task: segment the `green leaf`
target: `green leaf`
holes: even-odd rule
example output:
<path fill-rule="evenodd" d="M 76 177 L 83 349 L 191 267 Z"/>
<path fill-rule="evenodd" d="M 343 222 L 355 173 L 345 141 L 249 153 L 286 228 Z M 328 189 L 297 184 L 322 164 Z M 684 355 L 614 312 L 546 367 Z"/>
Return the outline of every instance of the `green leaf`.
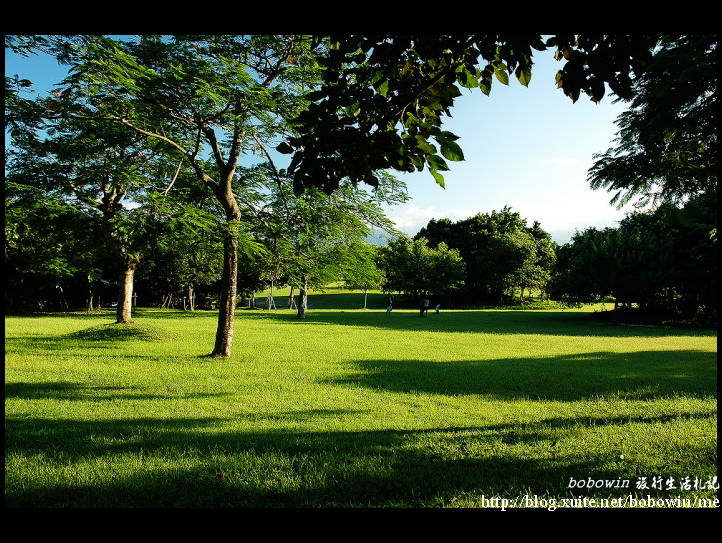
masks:
<path fill-rule="evenodd" d="M 432 168 L 430 168 L 430 171 L 435 180 L 437 184 L 443 188 L 445 188 L 445 182 L 444 178 L 439 172 Z"/>
<path fill-rule="evenodd" d="M 388 97 L 387 96 L 389 85 L 389 81 L 385 79 L 382 84 L 377 87 L 376 89 L 379 94 L 384 97 Z"/>
<path fill-rule="evenodd" d="M 488 96 L 490 95 L 491 87 L 491 82 L 487 80 L 482 80 L 479 85 L 479 87 L 484 94 Z"/>
<path fill-rule="evenodd" d="M 521 66 L 516 69 L 515 74 L 517 78 L 522 85 L 527 86 L 530 82 L 532 73 L 530 66 L 525 69 L 522 69 Z"/>
<path fill-rule="evenodd" d="M 360 106 L 358 102 L 357 102 L 353 104 L 344 109 L 347 116 L 358 116 L 361 110 Z"/>
<path fill-rule="evenodd" d="M 458 80 L 461 85 L 466 88 L 474 88 L 478 86 L 479 82 L 477 76 L 473 73 L 468 70 L 464 70 L 458 75 Z"/>
<path fill-rule="evenodd" d="M 443 140 L 446 141 L 455 141 L 459 139 L 459 136 L 456 135 L 449 131 L 441 131 L 437 136 L 436 134 L 436 139 L 439 141 Z"/>
<path fill-rule="evenodd" d="M 424 166 L 424 162 L 423 159 L 418 156 L 413 155 L 409 155 L 409 159 L 418 171 L 422 171 Z"/>
<path fill-rule="evenodd" d="M 458 97 L 462 96 L 462 93 L 457 86 L 452 84 L 447 88 L 443 89 L 443 93 L 442 94 L 446 97 L 452 99 L 458 98 Z"/>
<path fill-rule="evenodd" d="M 436 148 L 426 140 L 426 139 L 419 135 L 415 136 L 415 138 L 417 141 L 417 147 L 422 151 L 427 154 L 432 154 L 436 152 Z"/>
<path fill-rule="evenodd" d="M 495 73 L 496 77 L 502 84 L 507 85 L 509 84 L 509 80 L 507 71 L 501 67 L 496 66 L 498 67 L 495 67 Z"/>
<path fill-rule="evenodd" d="M 447 159 L 453 161 L 464 161 L 464 155 L 462 150 L 460 146 L 456 143 L 452 141 L 444 140 L 439 141 L 439 139 L 437 138 L 440 144 L 441 148 L 441 154 Z"/>
<path fill-rule="evenodd" d="M 430 155 L 426 158 L 431 170 L 432 169 L 437 170 L 448 171 L 449 167 L 443 159 L 437 155 Z"/>

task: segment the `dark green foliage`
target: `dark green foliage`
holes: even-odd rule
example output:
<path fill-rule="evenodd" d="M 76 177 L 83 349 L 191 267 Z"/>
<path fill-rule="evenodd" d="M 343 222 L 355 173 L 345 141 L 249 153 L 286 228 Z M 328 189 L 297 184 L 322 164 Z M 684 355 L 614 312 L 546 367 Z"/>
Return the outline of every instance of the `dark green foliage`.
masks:
<path fill-rule="evenodd" d="M 536 223 L 530 228 L 517 212 L 512 212 L 508 207 L 499 212 L 493 211 L 489 214 L 481 214 L 453 223 L 447 219 L 433 220 L 416 235 L 416 239 L 427 238 L 431 247 L 444 243 L 449 247 L 458 250 L 466 266 L 466 271 L 463 290 L 459 294 L 470 304 L 498 304 L 504 302 L 504 296 L 513 289 L 543 289 L 555 262 L 554 250 L 550 235 Z"/>
<path fill-rule="evenodd" d="M 593 188 L 603 188 L 614 193 L 612 203 L 624 204 L 636 198 L 643 202 L 667 202 L 682 203 L 690 196 L 715 191 L 717 183 L 718 130 L 717 85 L 717 35 L 695 35 L 689 36 L 663 37 L 653 57 L 645 66 L 633 88 L 629 110 L 624 112 L 617 121 L 619 129 L 615 147 L 595 156 L 596 162 L 589 172 L 588 178 Z"/>
<path fill-rule="evenodd" d="M 654 211 L 645 214 L 635 213 L 623 221 L 618 228 L 598 232 L 589 230 L 575 236 L 572 245 L 559 252 L 564 263 L 556 285 L 564 294 L 581 300 L 613 293 L 621 302 L 633 302 L 658 317 L 704 320 L 715 320 L 717 308 L 716 255 L 718 123 L 717 94 L 717 35 L 664 36 L 632 88 L 630 108 L 617 119 L 619 131 L 615 147 L 597 155 L 588 176 L 592 188 L 604 188 L 613 193 L 612 203 L 622 205 L 637 198 L 637 205 L 653 204 Z"/>
<path fill-rule="evenodd" d="M 399 236 L 389 242 L 388 246 L 380 248 L 378 252 L 378 264 L 385 276 L 383 290 L 390 293 L 403 292 L 414 300 L 420 297 L 433 296 L 437 298 L 436 303 L 441 301 L 448 302 L 450 294 L 459 289 L 463 283 L 465 272 L 465 265 L 457 250 L 446 246 L 442 241 L 436 248 L 429 247 L 425 238 L 411 239 L 405 236 Z"/>
<path fill-rule="evenodd" d="M 586 302 L 599 300 L 607 296 L 613 296 L 617 303 L 630 307 L 634 303 L 641 312 L 654 319 L 682 319 L 708 323 L 716 321 L 717 305 L 717 254 L 716 229 L 708 221 L 715 212 L 716 201 L 701 197 L 693 200 L 681 210 L 670 204 L 663 205 L 654 212 L 629 214 L 616 228 L 590 229 L 576 233 L 571 242 L 558 249 L 558 270 L 551 287 L 552 295 L 560 299 Z M 697 219 L 690 222 L 690 216 Z"/>
<path fill-rule="evenodd" d="M 446 161 L 464 160 L 456 135 L 442 129 L 443 117 L 449 115 L 461 88 L 477 88 L 488 96 L 494 79 L 507 85 L 511 75 L 526 86 L 531 78 L 533 51 L 555 50 L 564 64 L 557 78 L 557 84 L 567 96 L 576 101 L 582 91 L 596 101 L 602 99 L 607 84 L 619 97 L 628 98 L 633 74 L 639 70 L 641 61 L 648 58 L 654 40 L 644 36 L 563 35 L 553 37 L 546 42 L 538 35 L 335 35 L 317 42 L 324 45 L 319 61 L 323 69 L 323 85 L 305 96 L 312 103 L 294 119 L 297 132 L 278 147 L 279 151 L 293 155 L 290 168 L 297 190 L 310 186 L 322 187 L 328 192 L 335 190 L 343 178 L 376 186 L 376 171 L 387 169 L 409 172 L 420 171 L 427 167 L 438 184 L 444 185 L 443 171 L 450 169 Z"/>
<path fill-rule="evenodd" d="M 47 194 L 33 187 L 18 183 L 21 179 L 14 177 L 14 181 L 5 184 L 5 309 L 10 310 L 62 308 L 83 305 L 89 288 L 110 271 L 104 258 L 107 248 L 97 234 L 103 228 L 98 216 L 91 216 L 58 196 Z"/>

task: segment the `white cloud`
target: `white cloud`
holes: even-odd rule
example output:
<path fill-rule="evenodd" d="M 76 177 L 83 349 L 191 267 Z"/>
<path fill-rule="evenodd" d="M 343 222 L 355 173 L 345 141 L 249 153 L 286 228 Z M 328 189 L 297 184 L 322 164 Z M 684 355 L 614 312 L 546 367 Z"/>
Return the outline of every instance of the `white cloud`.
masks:
<path fill-rule="evenodd" d="M 447 218 L 453 221 L 462 220 L 474 215 L 476 212 L 466 209 L 446 209 L 442 210 L 438 209 L 433 206 L 425 207 L 420 207 L 413 204 L 395 211 L 389 214 L 389 218 L 393 221 L 398 229 L 409 234 L 415 234 L 421 228 L 427 225 L 431 219 L 436 219 Z"/>

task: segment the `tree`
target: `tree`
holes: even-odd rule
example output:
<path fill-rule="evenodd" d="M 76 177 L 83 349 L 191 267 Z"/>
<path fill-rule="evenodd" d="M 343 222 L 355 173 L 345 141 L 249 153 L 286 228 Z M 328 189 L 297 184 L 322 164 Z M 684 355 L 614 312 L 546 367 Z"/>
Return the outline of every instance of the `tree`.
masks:
<path fill-rule="evenodd" d="M 293 155 L 289 170 L 297 187 L 318 186 L 329 192 L 335 190 L 343 178 L 377 185 L 376 171 L 390 169 L 407 172 L 422 171 L 426 166 L 437 183 L 444 185 L 442 172 L 448 169 L 447 161 L 463 160 L 463 152 L 455 135 L 442 129 L 443 116 L 449 115 L 456 98 L 461 95 L 459 88 L 478 88 L 488 96 L 494 79 L 506 85 L 512 76 L 526 86 L 532 75 L 533 54 L 550 49 L 563 64 L 555 83 L 575 102 L 583 91 L 596 101 L 602 100 L 608 85 L 612 92 L 625 99 L 629 98 L 633 75 L 638 75 L 655 42 L 653 38 L 641 35 L 555 35 L 545 41 L 540 35 L 387 35 L 333 35 L 326 41 L 318 41 L 319 61 L 323 68 L 323 84 L 305 97 L 313 103 L 295 118 L 296 134 L 287 137 L 278 150 Z"/>
<path fill-rule="evenodd" d="M 100 277 L 103 260 L 103 247 L 94 234 L 100 226 L 98 219 L 59 197 L 45 194 L 38 188 L 18 183 L 19 178 L 5 184 L 5 309 L 45 307 L 45 301 L 55 300 L 55 307 L 65 308 L 75 304 L 80 296 L 67 287 L 81 282 L 88 305 L 92 308 L 92 283 Z"/>
<path fill-rule="evenodd" d="M 165 145 L 187 161 L 201 183 L 211 191 L 224 213 L 224 262 L 217 332 L 211 356 L 230 357 L 237 290 L 238 249 L 243 238 L 241 226 L 243 215 L 238 203 L 236 171 L 242 156 L 253 152 L 266 153 L 269 142 L 284 128 L 283 119 L 296 115 L 305 102 L 298 98 L 314 79 L 314 58 L 308 52 L 308 39 L 295 36 L 212 36 L 142 36 L 121 42 L 98 36 L 83 36 L 82 54 L 71 58 L 71 74 L 64 83 L 72 92 L 87 96 L 88 103 L 95 107 L 92 117 L 110 120 Z"/>
<path fill-rule="evenodd" d="M 161 299 L 161 306 L 171 305 L 174 296 L 178 295 L 184 299 L 184 308 L 195 311 L 196 303 L 196 286 L 214 284 L 221 275 L 223 256 L 222 240 L 217 236 L 218 224 L 223 219 L 203 208 L 183 200 L 177 192 L 173 198 L 170 194 L 150 195 L 145 206 L 152 209 L 155 226 L 144 259 L 144 269 L 138 279 L 146 284 L 146 290 Z"/>
<path fill-rule="evenodd" d="M 664 36 L 632 87 L 632 95 L 629 108 L 616 119 L 619 129 L 616 146 L 594 156 L 595 162 L 587 175 L 592 189 L 602 188 L 615 193 L 610 203 L 622 205 L 636 198 L 639 204 L 670 202 L 680 204 L 693 196 L 717 191 L 717 93 L 717 35 Z"/>
<path fill-rule="evenodd" d="M 387 246 L 378 248 L 378 264 L 386 278 L 383 288 L 386 292 L 402 292 L 414 299 L 433 296 L 444 297 L 462 286 L 465 273 L 465 265 L 457 249 L 450 249 L 442 242 L 435 248 L 429 247 L 426 238 L 412 239 L 404 235 L 400 235 L 390 241 Z"/>
<path fill-rule="evenodd" d="M 569 302 L 593 302 L 598 301 L 613 294 L 613 278 L 615 263 L 612 257 L 612 247 L 614 243 L 614 229 L 610 227 L 602 229 L 591 227 L 579 232 L 575 232 L 570 243 L 563 245 L 557 252 L 557 267 L 552 281 L 551 292 L 553 297 Z"/>
<path fill-rule="evenodd" d="M 552 290 L 555 296 L 568 301 L 591 302 L 612 295 L 615 300 L 615 310 L 619 305 L 629 309 L 634 304 L 645 317 L 657 319 L 689 319 L 709 323 L 715 322 L 717 308 L 716 265 L 716 241 L 710 236 L 705 215 L 714 213 L 709 201 L 694 199 L 681 209 L 669 203 L 662 205 L 653 211 L 631 213 L 616 226 L 600 230 L 592 228 L 576 233 L 570 243 L 559 248 L 557 272 L 552 282 Z M 690 220 L 692 216 L 701 217 L 701 221 Z"/>
<path fill-rule="evenodd" d="M 364 241 L 370 233 L 372 227 L 381 229 L 391 233 L 395 232 L 393 224 L 384 214 L 381 205 L 401 202 L 407 199 L 405 185 L 389 174 L 379 174 L 380 182 L 378 188 L 359 187 L 345 181 L 330 195 L 318 189 L 309 188 L 300 194 L 294 194 L 292 182 L 286 175 L 274 175 L 276 183 L 260 183 L 266 190 L 264 205 L 258 209 L 256 234 L 266 242 L 266 249 L 273 263 L 273 277 L 284 277 L 291 286 L 299 289 L 298 319 L 305 318 L 307 306 L 307 292 L 310 287 L 321 287 L 331 281 L 342 279 L 349 269 L 358 265 Z M 267 165 L 268 176 L 274 174 Z"/>
<path fill-rule="evenodd" d="M 484 256 L 487 261 L 487 267 L 492 270 L 489 290 L 495 303 L 502 303 L 504 293 L 513 293 L 513 288 L 518 287 L 522 291 L 519 296 L 523 299 L 523 289 L 533 281 L 535 269 L 535 245 L 534 238 L 525 230 L 517 228 L 497 233 L 490 238 Z"/>
<path fill-rule="evenodd" d="M 367 294 L 369 289 L 380 289 L 384 283 L 385 277 L 383 273 L 379 268 L 376 263 L 379 247 L 365 242 L 357 244 L 353 247 L 354 255 L 342 272 L 345 283 L 348 288 L 362 290 L 364 294 L 364 303 L 363 308 L 367 309 Z"/>
<path fill-rule="evenodd" d="M 523 295 L 523 289 L 544 287 L 554 264 L 554 251 L 550 236 L 536 223 L 530 228 L 519 214 L 506 207 L 500 211 L 477 215 L 454 223 L 447 219 L 432 220 L 416 234 L 415 239 L 425 238 L 429 240 L 429 245 L 435 247 L 441 243 L 458 250 L 466 265 L 466 275 L 462 294 L 470 303 L 500 303 L 505 293 L 514 287 L 519 288 Z"/>
<path fill-rule="evenodd" d="M 556 263 L 556 256 L 555 247 L 550 234 L 542 229 L 539 222 L 535 221 L 532 227 L 525 230 L 531 238 L 532 246 L 530 257 L 526 259 L 518 273 L 517 284 L 520 290 L 520 301 L 523 305 L 524 299 L 524 292 L 526 288 L 530 293 L 534 288 L 543 292 L 551 277 L 551 275 Z"/>
<path fill-rule="evenodd" d="M 49 110 L 40 121 L 36 115 L 29 115 L 25 121 L 13 106 L 9 106 L 10 111 L 18 114 L 13 133 L 13 145 L 8 154 L 8 179 L 12 182 L 34 186 L 48 196 L 74 201 L 77 208 L 100 218 L 101 231 L 109 257 L 117 268 L 119 289 L 116 319 L 118 323 L 130 323 L 134 273 L 141 257 L 140 248 L 142 210 L 130 210 L 123 207 L 129 198 L 138 197 L 151 186 L 151 179 L 157 174 L 155 158 L 145 144 L 144 137 L 107 121 L 65 116 L 63 112 L 71 107 L 76 113 L 84 109 L 72 98 L 62 97 L 63 91 L 55 91 L 53 100 L 41 97 L 36 100 L 40 108 Z"/>

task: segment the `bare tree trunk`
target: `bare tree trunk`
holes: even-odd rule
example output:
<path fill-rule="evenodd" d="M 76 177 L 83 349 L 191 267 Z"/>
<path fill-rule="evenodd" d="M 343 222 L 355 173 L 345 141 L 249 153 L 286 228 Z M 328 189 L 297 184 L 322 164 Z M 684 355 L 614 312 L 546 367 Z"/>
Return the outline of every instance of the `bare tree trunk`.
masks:
<path fill-rule="evenodd" d="M 194 286 L 192 282 L 189 282 L 187 286 L 187 294 L 189 310 L 194 312 L 195 308 L 195 297 Z"/>
<path fill-rule="evenodd" d="M 56 290 L 58 295 L 59 307 L 62 309 L 67 310 L 68 308 L 68 304 L 66 299 L 64 295 L 64 290 L 61 285 L 57 285 Z"/>
<path fill-rule="evenodd" d="M 292 309 L 294 304 L 294 288 L 293 284 L 290 288 L 290 291 L 288 299 L 288 309 Z"/>
<path fill-rule="evenodd" d="M 88 292 L 86 300 L 86 309 L 89 314 L 93 309 L 94 292 L 93 285 L 89 283 L 88 288 Z"/>
<path fill-rule="evenodd" d="M 305 319 L 307 307 L 307 279 L 304 275 L 302 285 L 299 289 L 299 301 L 297 311 L 297 319 Z"/>
<path fill-rule="evenodd" d="M 234 232 L 227 232 L 224 242 L 224 265 L 219 304 L 219 314 L 214 349 L 210 356 L 227 358 L 231 356 L 231 352 L 233 333 L 233 327 L 236 304 L 237 276 L 237 261 L 238 239 Z"/>
<path fill-rule="evenodd" d="M 139 255 L 129 255 L 125 260 L 125 266 L 120 270 L 119 285 L 119 292 L 118 303 L 116 311 L 116 323 L 130 323 L 132 320 L 132 303 L 134 274 L 140 259 Z"/>

